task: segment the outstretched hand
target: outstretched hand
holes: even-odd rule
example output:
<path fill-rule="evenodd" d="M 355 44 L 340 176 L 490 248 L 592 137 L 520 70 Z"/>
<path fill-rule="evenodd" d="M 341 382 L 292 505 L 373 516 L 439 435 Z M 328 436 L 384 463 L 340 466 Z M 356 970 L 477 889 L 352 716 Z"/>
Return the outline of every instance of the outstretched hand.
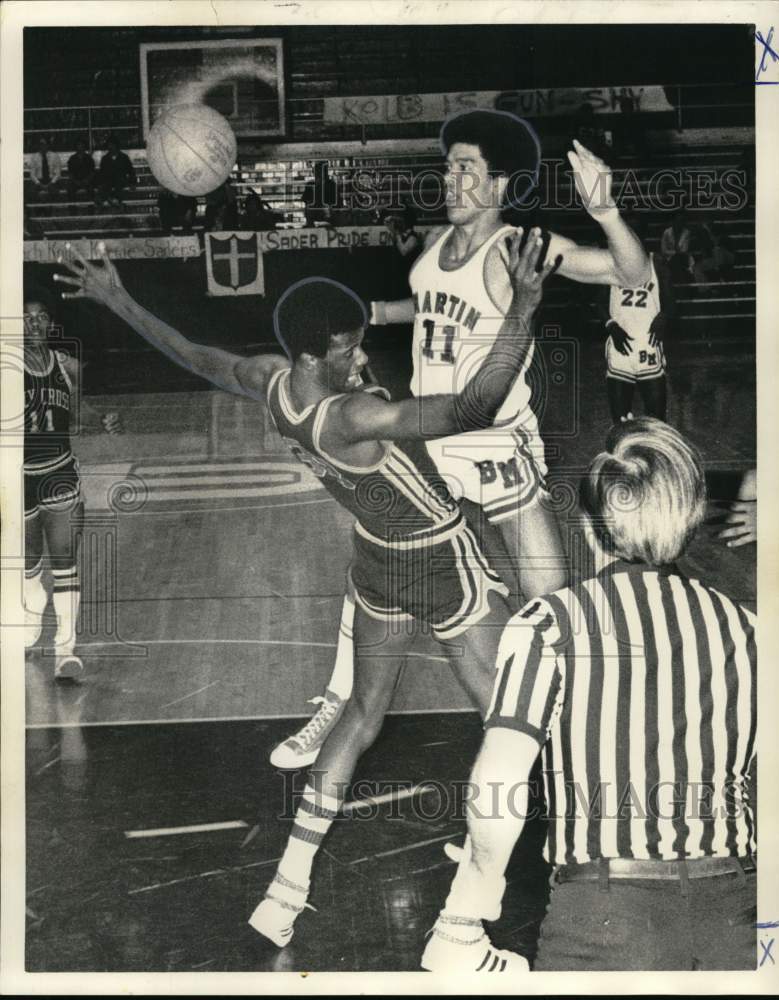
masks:
<path fill-rule="evenodd" d="M 584 207 L 593 218 L 597 218 L 612 211 L 617 206 L 611 195 L 612 175 L 611 169 L 608 165 L 579 142 L 573 139 L 574 150 L 566 154 L 573 170 L 576 189 Z"/>
<path fill-rule="evenodd" d="M 114 265 L 107 254 L 105 246 L 101 241 L 98 245 L 100 266 L 86 260 L 68 243 L 65 248 L 71 255 L 71 260 L 67 264 L 62 257 L 58 257 L 58 264 L 65 268 L 67 273 L 55 273 L 54 281 L 74 287 L 75 291 L 62 292 L 62 299 L 88 298 L 110 307 L 124 288 Z"/>
<path fill-rule="evenodd" d="M 739 500 L 730 504 L 728 514 L 724 520 L 724 524 L 728 526 L 718 534 L 718 538 L 724 540 L 729 548 L 737 547 L 757 542 L 757 501 L 747 501 Z"/>
<path fill-rule="evenodd" d="M 506 239 L 509 253 L 507 265 L 516 303 L 524 313 L 530 314 L 534 312 L 541 300 L 544 281 L 559 268 L 562 262 L 562 255 L 558 255 L 554 262 L 538 267 L 544 245 L 540 229 L 533 228 L 522 246 L 523 228 L 519 227 L 513 237 Z"/>

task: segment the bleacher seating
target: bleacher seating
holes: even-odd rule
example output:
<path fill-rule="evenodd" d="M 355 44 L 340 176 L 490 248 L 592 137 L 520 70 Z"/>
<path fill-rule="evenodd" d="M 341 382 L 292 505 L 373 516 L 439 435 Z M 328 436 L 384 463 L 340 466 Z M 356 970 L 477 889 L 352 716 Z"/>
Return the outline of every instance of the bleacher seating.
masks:
<path fill-rule="evenodd" d="M 708 284 L 686 283 L 676 287 L 681 326 L 687 338 L 743 343 L 744 334 L 754 333 L 755 305 L 755 228 L 753 203 L 749 203 L 738 211 L 707 212 L 726 230 L 736 255 L 733 280 Z M 159 189 L 145 162 L 135 160 L 139 186 L 131 192 L 121 209 L 109 207 L 98 208 L 87 200 L 72 202 L 63 194 L 55 200 L 30 204 L 27 209 L 29 224 L 47 238 L 109 237 L 161 235 L 156 199 Z M 632 189 L 646 195 L 651 176 L 662 167 L 692 171 L 703 169 L 715 172 L 714 191 L 723 172 L 740 166 L 742 150 L 731 146 L 697 146 L 656 152 L 649 167 L 628 156 L 616 160 L 613 187 L 618 196 L 629 170 L 635 180 Z M 409 175 L 442 167 L 440 155 L 417 155 L 413 157 L 389 157 L 373 161 L 374 167 L 341 160 L 334 163 L 332 171 L 348 199 L 354 172 L 359 169 L 397 171 L 399 177 L 406 176 L 406 186 L 400 188 L 400 197 L 409 199 Z M 287 207 L 289 219 L 299 220 L 305 176 L 300 170 L 300 163 L 282 163 L 274 171 L 270 188 L 263 181 L 262 196 L 273 200 L 274 207 Z M 559 210 L 546 198 L 542 184 L 540 221 L 582 243 L 596 242 L 599 230 L 581 209 Z M 668 211 L 637 208 L 645 224 L 647 249 L 657 251 L 663 229 L 669 224 Z M 569 306 L 572 300 L 571 284 L 562 280 L 551 283 L 544 302 L 549 315 Z M 252 164 L 246 164 L 236 172 L 235 186 L 240 200 L 248 192 L 259 187 Z M 576 205 L 570 175 L 561 172 L 556 180 L 556 205 Z M 444 222 L 443 209 L 420 216 L 420 222 L 430 224 Z M 352 213 L 350 221 L 364 226 L 371 216 L 365 211 Z M 202 228 L 205 199 L 201 199 L 195 229 Z M 427 192 L 440 183 L 432 172 L 428 174 Z M 597 322 L 594 313 L 585 317 L 583 322 Z"/>

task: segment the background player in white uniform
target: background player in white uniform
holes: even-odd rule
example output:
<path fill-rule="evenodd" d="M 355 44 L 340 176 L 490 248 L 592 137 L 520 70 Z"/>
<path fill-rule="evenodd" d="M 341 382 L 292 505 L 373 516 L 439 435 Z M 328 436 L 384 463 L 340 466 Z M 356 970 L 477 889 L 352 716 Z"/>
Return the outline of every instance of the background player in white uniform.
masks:
<path fill-rule="evenodd" d="M 606 322 L 606 328 L 609 334 L 606 344 L 607 388 L 612 420 L 617 423 L 631 415 L 634 392 L 637 386 L 642 397 L 646 414 L 665 421 L 667 392 L 665 375 L 666 365 L 663 340 L 673 300 L 673 295 L 664 261 L 652 254 L 650 278 L 638 287 L 624 287 L 612 286 L 609 291 L 609 316 Z"/>
<path fill-rule="evenodd" d="M 398 302 L 372 302 L 372 323 L 415 323 L 412 392 L 453 392 L 476 371 L 479 350 L 487 350 L 497 334 L 511 296 L 502 214 L 504 206 L 521 204 L 537 182 L 541 150 L 534 132 L 526 122 L 504 111 L 476 110 L 454 115 L 444 123 L 440 140 L 446 159 L 446 208 L 450 227 L 429 234 L 426 248 L 409 275 L 414 296 Z M 543 451 L 525 377 L 518 375 L 512 405 L 505 408 L 508 426 L 451 439 L 431 451 L 440 474 L 457 494 L 480 506 L 498 531 L 483 532 L 482 544 L 493 568 L 501 574 L 514 593 L 520 588 L 525 600 L 565 585 L 568 574 L 556 517 L 540 500 L 545 469 Z M 587 211 L 603 229 L 608 248 L 581 247 L 565 237 L 548 233 L 547 260 L 561 256 L 560 274 L 587 283 L 636 287 L 649 279 L 649 260 L 641 243 L 622 218 L 611 196 L 611 168 L 576 141 L 568 154 L 578 193 Z M 309 724 L 275 748 L 270 760 L 275 766 L 292 768 L 310 765 L 351 689 L 351 622 L 354 606 L 347 600 L 344 605 L 335 667 L 323 700 Z"/>

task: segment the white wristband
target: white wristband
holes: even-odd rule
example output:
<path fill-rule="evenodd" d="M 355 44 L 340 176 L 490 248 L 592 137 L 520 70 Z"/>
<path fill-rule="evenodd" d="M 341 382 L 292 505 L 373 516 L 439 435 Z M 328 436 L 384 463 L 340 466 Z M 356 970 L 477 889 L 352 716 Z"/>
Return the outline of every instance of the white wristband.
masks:
<path fill-rule="evenodd" d="M 370 322 L 371 325 L 387 325 L 387 319 L 386 302 L 382 301 L 371 301 Z"/>

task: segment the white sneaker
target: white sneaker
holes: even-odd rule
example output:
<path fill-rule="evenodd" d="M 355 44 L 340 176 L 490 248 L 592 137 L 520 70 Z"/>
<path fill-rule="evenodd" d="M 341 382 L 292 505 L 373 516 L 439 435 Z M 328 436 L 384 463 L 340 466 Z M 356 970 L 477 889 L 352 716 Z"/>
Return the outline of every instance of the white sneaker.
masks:
<path fill-rule="evenodd" d="M 441 931 L 437 923 L 427 944 L 420 963 L 423 970 L 441 973 L 496 972 L 521 973 L 529 971 L 529 965 L 526 959 L 517 953 L 493 947 L 485 933 L 481 929 L 481 935 L 468 942 L 461 942 Z"/>
<path fill-rule="evenodd" d="M 320 706 L 309 721 L 302 729 L 279 744 L 271 753 L 270 761 L 273 766 L 282 769 L 296 769 L 305 768 L 314 763 L 324 742 L 343 711 L 346 701 L 328 690 L 323 697 L 315 697 L 309 702 Z"/>
<path fill-rule="evenodd" d="M 286 909 L 277 900 L 266 898 L 261 901 L 252 914 L 248 922 L 252 928 L 269 939 L 276 945 L 281 948 L 285 947 L 292 938 L 294 931 L 293 926 L 297 913 Z"/>
<path fill-rule="evenodd" d="M 76 655 L 71 653 L 56 656 L 55 661 L 54 675 L 56 680 L 73 680 L 79 677 L 83 672 L 84 668 L 82 660 Z"/>
<path fill-rule="evenodd" d="M 294 931 L 294 921 L 305 908 L 314 909 L 306 900 L 308 891 L 306 887 L 298 885 L 286 879 L 277 872 L 264 898 L 255 909 L 248 921 L 251 927 L 282 949 L 291 941 Z"/>

